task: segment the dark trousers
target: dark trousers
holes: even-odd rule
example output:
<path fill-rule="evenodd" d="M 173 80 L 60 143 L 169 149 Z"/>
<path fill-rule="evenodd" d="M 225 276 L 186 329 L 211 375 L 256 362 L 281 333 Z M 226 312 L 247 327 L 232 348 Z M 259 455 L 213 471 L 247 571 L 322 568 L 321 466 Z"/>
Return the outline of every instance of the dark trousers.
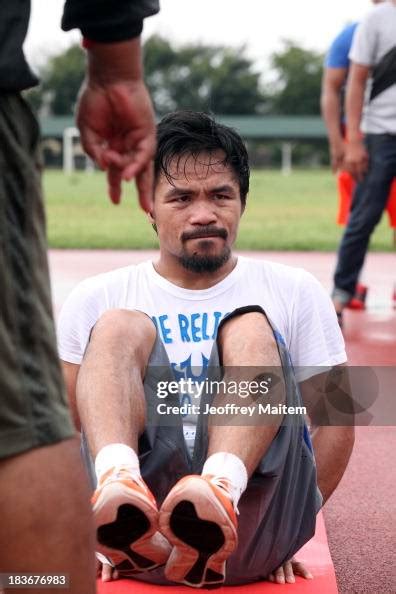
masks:
<path fill-rule="evenodd" d="M 369 156 L 369 169 L 364 179 L 356 186 L 349 220 L 340 244 L 336 269 L 334 277 L 334 295 L 340 297 L 344 301 L 353 296 L 361 269 L 362 269 L 371 234 L 378 223 L 386 206 L 392 181 L 396 174 L 396 135 L 386 134 L 367 134 L 365 141 Z"/>
<path fill-rule="evenodd" d="M 19 94 L 0 91 L 0 403 L 0 459 L 19 454 L 34 448 L 52 444 L 72 436 L 74 432 L 67 405 L 56 346 L 46 252 L 45 224 L 41 192 L 38 144 L 39 138 L 38 125 L 28 106 Z"/>

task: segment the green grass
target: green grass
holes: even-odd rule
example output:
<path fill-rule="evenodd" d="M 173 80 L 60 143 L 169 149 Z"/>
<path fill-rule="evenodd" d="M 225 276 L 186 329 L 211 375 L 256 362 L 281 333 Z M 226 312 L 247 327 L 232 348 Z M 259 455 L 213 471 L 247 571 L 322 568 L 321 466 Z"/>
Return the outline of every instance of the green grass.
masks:
<path fill-rule="evenodd" d="M 336 205 L 337 201 L 334 177 L 328 171 L 296 171 L 286 178 L 276 171 L 253 171 L 251 179 L 251 189 L 248 199 L 246 211 L 242 219 L 237 247 L 241 249 L 275 250 L 334 251 L 337 246 L 343 230 L 335 224 Z M 44 176 L 44 186 L 46 199 L 49 245 L 55 248 L 80 248 L 141 249 L 157 247 L 156 237 L 142 211 L 138 208 L 133 185 L 125 186 L 122 203 L 118 206 L 112 205 L 107 198 L 105 176 L 101 173 L 76 173 L 67 177 L 61 171 L 47 171 Z M 384 218 L 376 230 L 370 248 L 378 251 L 392 251 L 392 232 L 388 226 L 387 217 Z"/>

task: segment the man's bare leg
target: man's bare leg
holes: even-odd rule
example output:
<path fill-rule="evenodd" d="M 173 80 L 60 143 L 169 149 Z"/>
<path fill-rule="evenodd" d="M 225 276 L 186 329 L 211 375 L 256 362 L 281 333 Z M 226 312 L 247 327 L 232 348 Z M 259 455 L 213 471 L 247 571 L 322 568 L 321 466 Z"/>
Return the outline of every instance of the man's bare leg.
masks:
<path fill-rule="evenodd" d="M 169 543 L 157 532 L 158 522 L 158 509 L 154 498 L 141 477 L 138 456 L 138 440 L 145 428 L 145 399 L 143 381 L 146 368 L 156 337 L 156 328 L 147 316 L 139 311 L 113 310 L 105 313 L 99 320 L 93 330 L 88 348 L 81 366 L 77 382 L 77 404 L 82 427 L 86 435 L 90 451 L 95 460 L 98 487 L 94 495 L 94 515 L 97 538 L 97 551 L 109 558 L 120 575 L 129 576 L 138 571 L 146 571 L 165 563 L 169 555 Z"/>
<path fill-rule="evenodd" d="M 105 313 L 98 321 L 92 332 L 90 341 L 78 376 L 77 389 L 77 404 L 82 425 L 87 438 L 91 454 L 94 458 L 104 446 L 114 443 L 126 444 L 137 452 L 139 434 L 143 432 L 145 424 L 145 399 L 143 385 L 143 379 L 147 363 L 156 338 L 155 326 L 147 316 L 141 312 L 122 310 L 113 310 Z"/>
<path fill-rule="evenodd" d="M 75 594 L 93 594 L 95 590 L 94 535 L 89 499 L 90 495 L 86 475 L 82 467 L 78 438 L 71 438 L 49 446 L 41 447 L 0 462 L 0 483 L 8 488 L 0 490 L 0 508 L 1 512 L 0 533 L 0 572 L 23 572 L 51 574 L 68 574 L 70 579 L 69 592 Z M 59 592 L 59 588 L 49 588 L 45 590 L 40 586 L 28 590 L 34 594 Z M 25 592 L 26 589 L 13 589 L 9 592 Z"/>
<path fill-rule="evenodd" d="M 223 365 L 234 368 L 240 366 L 273 367 L 281 371 L 281 362 L 272 330 L 264 316 L 259 313 L 250 313 L 232 319 L 222 327 L 219 336 L 219 346 L 221 350 Z M 250 476 L 267 450 L 276 434 L 278 426 L 273 424 L 266 426 L 242 427 L 230 426 L 226 427 L 216 426 L 211 427 L 208 456 L 218 451 L 225 451 L 234 453 L 243 461 Z M 293 558 L 277 569 L 269 576 L 271 581 L 282 583 L 294 583 L 296 574 L 308 579 L 312 579 L 312 575 L 304 565 Z M 280 392 L 276 398 L 283 397 Z"/>
<path fill-rule="evenodd" d="M 218 342 L 222 364 L 225 368 L 225 381 L 236 380 L 253 381 L 259 369 L 274 368 L 280 372 L 281 368 L 281 363 L 278 350 L 272 329 L 264 315 L 258 312 L 251 312 L 232 318 L 221 327 L 218 338 Z M 267 450 L 277 432 L 281 421 L 281 417 L 274 417 L 273 424 L 260 424 L 249 426 L 244 426 L 228 424 L 222 425 L 211 424 L 209 428 L 209 438 L 208 457 L 217 452 L 229 452 L 239 457 L 244 462 L 249 478 Z M 245 404 L 241 397 L 239 404 Z M 283 398 L 279 403 L 284 404 L 284 393 Z"/>

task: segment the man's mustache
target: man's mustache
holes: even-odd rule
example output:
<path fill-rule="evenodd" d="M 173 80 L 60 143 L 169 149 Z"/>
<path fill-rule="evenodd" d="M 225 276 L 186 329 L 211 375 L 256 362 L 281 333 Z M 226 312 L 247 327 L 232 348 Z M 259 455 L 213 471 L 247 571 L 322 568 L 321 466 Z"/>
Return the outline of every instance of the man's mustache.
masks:
<path fill-rule="evenodd" d="M 184 232 L 181 237 L 182 242 L 192 239 L 212 237 L 219 237 L 223 239 L 227 239 L 228 235 L 227 231 L 223 228 L 219 228 L 209 226 L 205 227 L 200 227 L 200 228 L 190 232 Z"/>

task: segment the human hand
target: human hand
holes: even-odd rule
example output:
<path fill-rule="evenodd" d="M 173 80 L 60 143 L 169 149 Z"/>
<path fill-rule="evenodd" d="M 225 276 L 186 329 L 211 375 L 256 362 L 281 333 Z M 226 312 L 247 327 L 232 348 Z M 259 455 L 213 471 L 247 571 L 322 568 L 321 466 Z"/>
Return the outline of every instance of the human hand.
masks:
<path fill-rule="evenodd" d="M 91 42 L 87 50 L 87 74 L 79 94 L 77 109 L 77 124 L 80 129 L 82 145 L 85 151 L 107 172 L 110 199 L 116 204 L 120 201 L 122 180 L 129 180 L 135 176 L 140 205 L 147 212 L 152 211 L 153 175 L 153 158 L 155 150 L 155 122 L 151 100 L 143 79 L 142 59 L 140 37 L 125 41 L 112 43 L 103 43 Z"/>
<path fill-rule="evenodd" d="M 96 577 L 104 582 L 112 581 L 118 579 L 119 575 L 117 570 L 113 568 L 113 567 L 108 561 L 105 556 L 99 553 L 96 553 Z"/>
<path fill-rule="evenodd" d="M 345 169 L 350 172 L 353 177 L 359 182 L 363 179 L 368 169 L 369 161 L 369 156 L 362 140 L 356 140 L 348 143 L 345 150 L 344 165 Z"/>
<path fill-rule="evenodd" d="M 80 130 L 82 146 L 89 156 L 96 161 L 101 168 L 107 170 L 110 197 L 113 203 L 119 204 L 121 195 L 121 181 L 135 177 L 141 207 L 147 212 L 152 209 L 152 196 L 153 176 L 152 161 L 155 150 L 155 127 L 154 116 L 150 98 L 143 80 L 133 80 L 99 84 L 85 81 L 79 96 L 77 111 L 77 124 Z"/>
<path fill-rule="evenodd" d="M 313 576 L 302 562 L 297 561 L 293 556 L 291 559 L 287 561 L 268 576 L 268 580 L 279 584 L 290 583 L 295 583 L 295 576 L 298 575 L 306 579 L 313 579 Z"/>

